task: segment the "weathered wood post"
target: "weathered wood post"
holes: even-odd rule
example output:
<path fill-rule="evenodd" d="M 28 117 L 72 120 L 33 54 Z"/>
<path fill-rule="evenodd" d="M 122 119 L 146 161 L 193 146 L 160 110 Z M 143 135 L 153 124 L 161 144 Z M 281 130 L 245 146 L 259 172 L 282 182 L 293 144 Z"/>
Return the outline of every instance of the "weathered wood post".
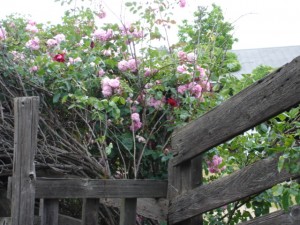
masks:
<path fill-rule="evenodd" d="M 39 98 L 37 97 L 23 97 L 14 99 L 14 131 L 14 151 L 12 187 L 12 225 L 33 225 L 34 221 L 35 184 L 36 176 L 35 171 L 34 158 L 37 147 L 38 114 Z"/>
<path fill-rule="evenodd" d="M 82 216 L 82 225 L 97 225 L 98 223 L 98 216 L 99 208 L 100 202 L 99 204 L 99 199 L 95 198 L 85 198 L 84 200 L 83 198 Z"/>
<path fill-rule="evenodd" d="M 40 211 L 41 221 L 41 225 L 58 225 L 58 221 L 59 205 L 59 200 L 57 199 L 41 199 L 40 202 Z"/>
<path fill-rule="evenodd" d="M 202 156 L 200 155 L 191 160 L 188 161 L 177 166 L 173 166 L 172 160 L 170 160 L 169 165 L 168 174 L 169 172 L 168 185 L 168 198 L 170 202 L 177 196 L 182 194 L 201 185 L 202 183 Z M 178 225 L 203 225 L 202 215 L 198 215 L 190 219 L 175 224 Z"/>
<path fill-rule="evenodd" d="M 137 202 L 137 198 L 124 198 L 126 199 L 122 199 L 120 211 L 120 225 L 132 225 L 136 224 L 136 212 Z"/>

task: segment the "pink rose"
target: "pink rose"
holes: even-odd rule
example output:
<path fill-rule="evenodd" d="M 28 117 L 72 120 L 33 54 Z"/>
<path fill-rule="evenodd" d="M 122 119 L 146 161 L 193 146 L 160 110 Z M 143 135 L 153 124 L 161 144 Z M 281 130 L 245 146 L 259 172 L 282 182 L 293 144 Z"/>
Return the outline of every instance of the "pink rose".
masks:
<path fill-rule="evenodd" d="M 38 50 L 40 46 L 39 45 L 40 40 L 39 39 L 38 37 L 34 37 L 34 38 L 28 41 L 25 45 L 26 47 L 31 49 L 32 50 Z"/>
<path fill-rule="evenodd" d="M 109 86 L 113 88 L 119 88 L 120 86 L 120 82 L 118 78 L 114 79 L 110 79 L 108 82 Z"/>
<path fill-rule="evenodd" d="M 187 58 L 187 54 L 185 52 L 181 51 L 180 50 L 177 54 L 180 60 L 181 61 L 185 61 Z"/>
<path fill-rule="evenodd" d="M 189 89 L 191 94 L 197 98 L 201 97 L 202 91 L 202 87 L 198 84 L 196 82 L 192 82 L 188 85 L 188 89 Z"/>
<path fill-rule="evenodd" d="M 183 94 L 184 94 L 184 93 L 188 88 L 188 86 L 186 85 L 180 85 L 180 87 L 179 85 L 177 89 L 178 93 Z"/>
<path fill-rule="evenodd" d="M 196 67 L 196 68 L 200 73 L 200 78 L 205 78 L 206 77 L 206 73 L 205 69 L 199 66 Z"/>
<path fill-rule="evenodd" d="M 137 71 L 138 61 L 135 59 L 131 59 L 129 60 L 128 61 L 128 68 L 132 71 L 130 72 L 134 72 Z"/>
<path fill-rule="evenodd" d="M 113 36 L 113 32 L 112 29 L 108 29 L 107 31 L 103 30 L 96 30 L 93 34 L 94 38 L 95 38 L 101 41 L 106 41 L 110 40 Z"/>
<path fill-rule="evenodd" d="M 125 60 L 123 60 L 119 62 L 118 65 L 118 69 L 123 72 L 127 71 L 129 68 L 128 62 Z"/>
<path fill-rule="evenodd" d="M 101 19 L 102 19 L 106 17 L 106 12 L 103 10 L 102 10 L 96 15 Z"/>
<path fill-rule="evenodd" d="M 47 46 L 52 47 L 56 46 L 58 43 L 55 39 L 48 39 L 46 43 L 47 43 Z"/>
<path fill-rule="evenodd" d="M 187 61 L 191 63 L 195 62 L 196 59 L 196 55 L 193 53 L 188 53 L 187 56 Z"/>
<path fill-rule="evenodd" d="M 218 156 L 219 155 L 214 155 L 211 161 L 207 161 L 208 168 L 210 173 L 218 173 L 226 169 L 226 166 L 224 166 L 221 168 L 219 168 L 219 166 L 222 162 L 223 161 L 222 157 Z"/>
<path fill-rule="evenodd" d="M 185 66 L 183 65 L 181 65 L 177 67 L 177 72 L 181 73 L 185 73 L 187 70 Z"/>
<path fill-rule="evenodd" d="M 135 122 L 139 122 L 140 121 L 140 117 L 138 113 L 132 113 L 131 116 L 132 121 Z"/>
<path fill-rule="evenodd" d="M 104 97 L 108 97 L 112 95 L 113 91 L 113 89 L 109 86 L 103 86 L 102 89 L 102 93 Z"/>
<path fill-rule="evenodd" d="M 58 35 L 54 36 L 54 39 L 58 42 L 56 43 L 61 43 L 61 42 L 66 40 L 65 37 L 65 35 L 63 34 L 56 34 Z"/>
<path fill-rule="evenodd" d="M 186 6 L 186 0 L 179 0 L 179 6 L 183 8 Z"/>
<path fill-rule="evenodd" d="M 32 74 L 32 72 L 36 72 L 38 69 L 38 67 L 36 66 L 34 66 L 29 69 L 29 70 Z"/>
<path fill-rule="evenodd" d="M 98 72 L 98 76 L 101 77 L 105 74 L 105 71 L 101 68 Z"/>
<path fill-rule="evenodd" d="M 26 28 L 25 29 L 25 30 L 33 33 L 37 33 L 38 31 L 38 29 L 35 25 L 27 24 Z"/>

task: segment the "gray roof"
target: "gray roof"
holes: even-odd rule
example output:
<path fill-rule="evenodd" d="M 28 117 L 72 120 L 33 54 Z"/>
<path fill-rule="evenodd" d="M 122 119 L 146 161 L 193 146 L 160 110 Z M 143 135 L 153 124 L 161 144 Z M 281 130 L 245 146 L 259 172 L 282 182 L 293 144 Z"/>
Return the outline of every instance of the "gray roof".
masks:
<path fill-rule="evenodd" d="M 236 53 L 239 61 L 240 61 L 242 67 L 240 71 L 233 73 L 234 75 L 239 76 L 243 74 L 251 73 L 253 69 L 260 65 L 267 65 L 276 68 L 280 67 L 285 64 L 289 62 L 296 57 L 300 55 L 300 46 L 288 46 L 286 47 L 282 47 L 264 48 L 254 49 L 236 50 L 232 50 L 232 52 Z"/>

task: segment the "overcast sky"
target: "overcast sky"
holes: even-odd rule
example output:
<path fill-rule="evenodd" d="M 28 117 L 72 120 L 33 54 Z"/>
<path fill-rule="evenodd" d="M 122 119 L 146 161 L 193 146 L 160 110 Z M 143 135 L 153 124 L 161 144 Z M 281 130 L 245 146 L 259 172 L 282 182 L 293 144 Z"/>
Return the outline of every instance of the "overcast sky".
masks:
<path fill-rule="evenodd" d="M 189 18 L 196 9 L 198 5 L 207 6 L 213 3 L 220 5 L 223 10 L 226 20 L 234 23 L 235 28 L 234 35 L 240 41 L 234 45 L 234 49 L 242 49 L 287 46 L 300 45 L 300 28 L 299 24 L 300 18 L 300 0 L 187 0 L 187 7 L 182 9 L 176 6 L 175 15 L 180 13 L 180 18 Z M 30 14 L 33 20 L 40 22 L 52 21 L 54 23 L 59 21 L 65 9 L 53 0 L 0 0 L 1 5 L 0 10 L 0 17 L 2 18 L 6 15 L 16 12 L 24 14 Z M 102 0 L 111 11 L 108 10 L 108 17 L 113 19 L 112 11 L 119 13 L 121 0 Z"/>

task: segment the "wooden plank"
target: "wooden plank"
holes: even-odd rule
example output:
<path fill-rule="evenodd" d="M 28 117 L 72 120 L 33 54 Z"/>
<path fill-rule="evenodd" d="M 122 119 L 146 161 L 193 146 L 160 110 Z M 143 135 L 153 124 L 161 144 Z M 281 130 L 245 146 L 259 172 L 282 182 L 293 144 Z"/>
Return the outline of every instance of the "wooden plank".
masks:
<path fill-rule="evenodd" d="M 122 199 L 122 201 L 120 211 L 120 225 L 131 225 L 136 224 L 136 213 L 137 199 L 135 198 L 124 198 L 126 199 Z"/>
<path fill-rule="evenodd" d="M 237 224 L 240 225 L 258 225 L 256 224 L 263 225 L 271 225 L 269 224 L 276 225 L 299 225 L 300 223 L 300 206 L 294 206 L 293 208 L 292 206 L 288 212 L 286 212 L 283 210 L 278 211 L 273 213 L 253 219 L 253 220 Z"/>
<path fill-rule="evenodd" d="M 81 225 L 81 220 L 67 216 L 63 215 L 59 215 L 58 224 L 61 225 Z M 12 225 L 11 221 L 11 217 L 2 217 L 4 218 L 0 218 L 0 225 Z M 34 225 L 40 225 L 41 223 L 41 217 L 37 216 L 35 216 L 34 219 Z"/>
<path fill-rule="evenodd" d="M 172 199 L 193 189 L 200 186 L 202 183 L 202 155 L 195 158 L 176 167 L 172 166 L 172 160 L 169 161 L 169 173 L 168 198 L 171 202 Z M 180 225 L 199 225 L 203 224 L 202 215 L 198 215 L 180 222 L 175 224 Z"/>
<path fill-rule="evenodd" d="M 14 139 L 14 155 L 12 187 L 12 224 L 17 225 L 32 225 L 34 221 L 35 182 L 35 175 L 34 156 L 36 151 L 37 145 L 38 114 L 39 97 L 26 97 L 22 98 L 14 98 L 14 111 L 15 119 L 14 124 L 15 128 Z"/>
<path fill-rule="evenodd" d="M 83 199 L 82 217 L 82 225 L 97 225 L 98 223 L 98 219 L 99 203 L 99 199 Z"/>
<path fill-rule="evenodd" d="M 158 199 L 148 198 L 138 198 L 137 201 L 137 214 L 142 216 L 148 218 L 159 221 L 159 222 L 163 222 L 167 221 L 168 207 L 168 200 L 162 198 Z M 100 199 L 100 202 L 105 205 L 113 207 L 120 208 L 121 204 L 121 199 L 115 198 L 107 198 L 105 199 Z"/>
<path fill-rule="evenodd" d="M 41 200 L 40 208 L 41 224 L 42 225 L 57 225 L 59 216 L 58 217 L 59 209 L 59 200 L 57 199 L 45 199 Z"/>
<path fill-rule="evenodd" d="M 5 189 L 1 187 L 0 188 L 0 217 L 7 217 L 11 215 L 11 203 L 9 199 L 7 198 L 7 194 L 6 189 Z M 0 225 L 2 225 L 1 222 Z"/>
<path fill-rule="evenodd" d="M 278 161 L 278 157 L 261 160 L 252 165 L 246 167 L 241 170 L 205 185 L 196 188 L 172 200 L 169 209 L 169 222 L 172 224 L 179 222 L 197 215 L 225 205 L 232 202 L 236 201 L 260 192 L 269 188 L 270 188 L 276 184 L 294 178 L 300 177 L 300 172 L 292 175 L 284 171 L 279 173 L 277 167 Z"/>
<path fill-rule="evenodd" d="M 53 178 L 37 178 L 36 183 L 36 198 L 49 198 L 47 199 L 55 198 L 153 198 L 166 197 L 167 193 L 167 181 L 151 180 L 105 180 L 87 179 L 69 178 L 65 179 Z"/>
<path fill-rule="evenodd" d="M 278 114 L 300 104 L 300 57 L 296 57 L 293 61 L 279 69 L 245 89 L 222 104 L 184 127 L 175 131 L 172 136 L 172 147 L 174 156 L 174 165 L 177 165 L 202 153 L 240 134 Z"/>

